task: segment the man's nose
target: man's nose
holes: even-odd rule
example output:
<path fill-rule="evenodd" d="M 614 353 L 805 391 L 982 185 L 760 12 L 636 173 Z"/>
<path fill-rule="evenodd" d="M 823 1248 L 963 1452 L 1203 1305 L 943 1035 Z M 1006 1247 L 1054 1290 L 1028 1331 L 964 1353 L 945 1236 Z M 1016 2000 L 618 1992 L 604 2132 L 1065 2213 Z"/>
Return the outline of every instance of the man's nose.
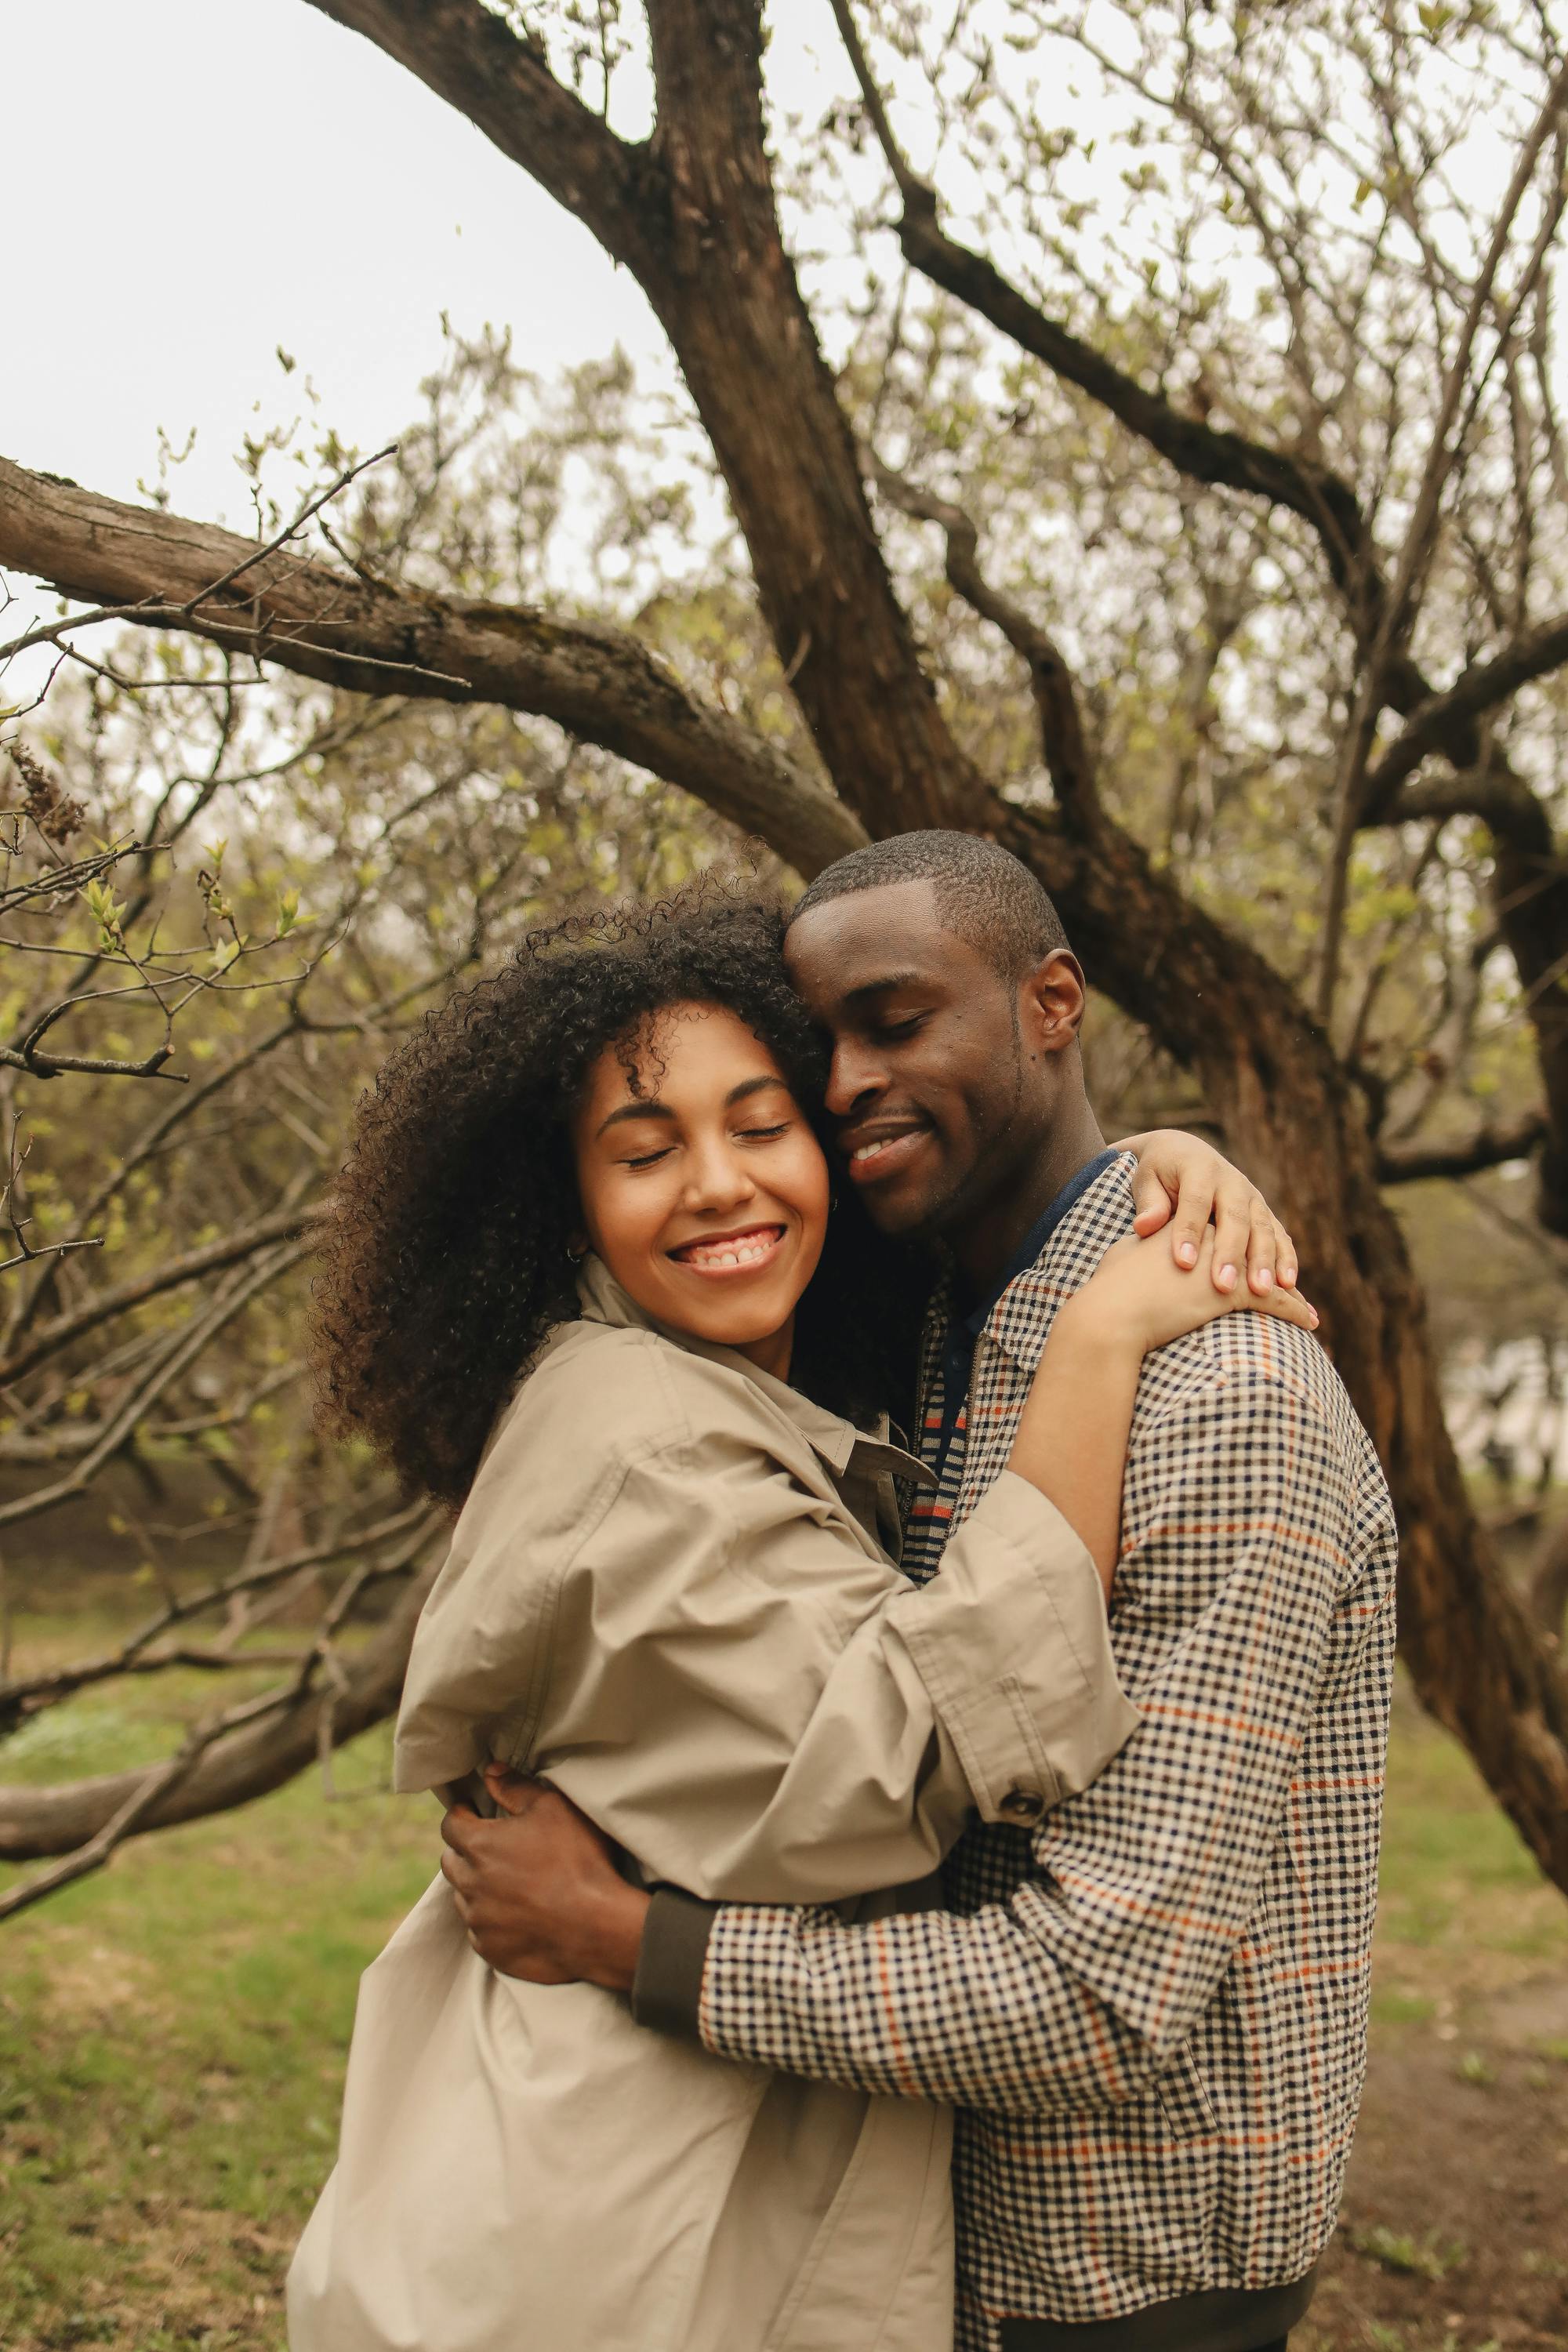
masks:
<path fill-rule="evenodd" d="M 835 1118 L 845 1119 L 857 1110 L 866 1108 L 886 1090 L 889 1079 L 877 1056 L 860 1041 L 840 1039 L 835 1044 L 825 1097 L 826 1109 Z"/>

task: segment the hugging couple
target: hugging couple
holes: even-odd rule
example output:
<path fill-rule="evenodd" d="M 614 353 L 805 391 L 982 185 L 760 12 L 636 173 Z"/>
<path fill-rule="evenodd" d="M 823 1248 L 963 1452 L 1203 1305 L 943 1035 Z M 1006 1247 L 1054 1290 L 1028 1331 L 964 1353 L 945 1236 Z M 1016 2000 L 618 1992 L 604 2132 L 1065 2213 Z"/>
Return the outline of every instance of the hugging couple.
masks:
<path fill-rule="evenodd" d="M 444 1795 L 444 1870 L 362 1982 L 338 2158 L 289 2276 L 292 2352 L 1264 2352 L 1303 2314 L 1335 2211 L 1362 2076 L 1391 1654 L 1394 1530 L 1380 1468 L 1298 1296 L 1290 1244 L 1247 1181 L 1192 1139 L 1161 1134 L 1104 1147 L 1077 1047 L 1085 982 L 1049 900 L 1020 863 L 973 836 L 923 832 L 861 848 L 823 873 L 788 916 L 712 888 L 530 939 L 505 969 L 434 1014 L 363 1104 L 317 1293 L 317 1363 L 331 1416 L 458 1515 L 416 1636 L 395 1741 L 396 1785 Z"/>

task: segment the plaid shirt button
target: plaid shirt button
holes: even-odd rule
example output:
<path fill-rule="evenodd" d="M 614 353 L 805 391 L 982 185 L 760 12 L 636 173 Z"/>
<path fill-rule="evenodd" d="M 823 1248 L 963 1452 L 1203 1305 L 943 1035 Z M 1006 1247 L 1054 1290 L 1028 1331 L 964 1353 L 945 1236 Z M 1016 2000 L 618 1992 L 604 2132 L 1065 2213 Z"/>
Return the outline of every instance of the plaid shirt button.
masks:
<path fill-rule="evenodd" d="M 1045 1811 L 1045 1798 L 1040 1790 L 1015 1784 L 999 1800 L 998 1811 L 1010 1818 L 1018 1821 L 1032 1822 L 1040 1819 Z"/>

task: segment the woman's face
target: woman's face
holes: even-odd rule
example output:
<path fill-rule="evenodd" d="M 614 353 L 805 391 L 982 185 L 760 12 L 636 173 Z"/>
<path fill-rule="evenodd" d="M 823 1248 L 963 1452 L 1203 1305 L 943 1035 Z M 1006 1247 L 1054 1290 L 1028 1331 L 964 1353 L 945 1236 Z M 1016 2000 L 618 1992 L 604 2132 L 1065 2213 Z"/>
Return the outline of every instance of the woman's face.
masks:
<path fill-rule="evenodd" d="M 718 1006 L 684 1003 L 661 1015 L 641 1054 L 636 1094 L 616 1049 L 604 1050 L 592 1069 L 572 1127 L 584 1226 L 590 1244 L 645 1314 L 680 1332 L 740 1350 L 779 1378 L 787 1375 L 795 1309 L 821 1256 L 828 1207 L 829 1176 L 823 1154 L 772 1055 L 736 1015 Z"/>

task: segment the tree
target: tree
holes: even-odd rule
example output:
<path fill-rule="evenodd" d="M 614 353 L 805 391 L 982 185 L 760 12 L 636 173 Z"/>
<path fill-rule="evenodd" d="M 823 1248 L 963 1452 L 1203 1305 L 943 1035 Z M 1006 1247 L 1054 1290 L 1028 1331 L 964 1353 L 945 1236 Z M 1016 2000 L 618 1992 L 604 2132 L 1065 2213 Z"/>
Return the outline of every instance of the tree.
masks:
<path fill-rule="evenodd" d="M 652 617 L 437 583 L 377 558 L 374 504 L 358 541 L 258 543 L 0 465 L 0 562 L 125 623 L 356 695 L 533 714 L 692 794 L 807 875 L 867 834 L 954 824 L 1000 838 L 1047 882 L 1094 979 L 1181 1069 L 1301 1238 L 1334 1353 L 1388 1469 L 1402 1525 L 1403 1651 L 1420 1696 L 1466 1743 L 1549 1874 L 1568 1888 L 1568 1690 L 1555 1642 L 1520 1603 L 1467 1495 L 1445 1424 L 1425 1302 L 1383 1183 L 1536 1157 L 1543 1224 L 1568 1233 L 1568 887 L 1556 836 L 1568 638 L 1560 547 L 1568 488 L 1552 385 L 1550 293 L 1568 155 L 1568 66 L 1537 8 L 1206 5 L 968 0 L 941 19 L 920 0 L 832 0 L 846 93 L 815 135 L 768 122 L 762 0 L 647 0 L 645 24 L 616 6 L 486 6 L 479 0 L 310 0 L 458 107 L 634 273 L 665 329 L 738 527 L 767 654 L 741 698 Z M 647 126 L 616 121 L 616 64 L 645 39 L 656 103 Z M 1091 85 L 1114 123 L 1115 173 L 1073 118 Z M 1297 834 L 1285 855 L 1269 794 L 1284 792 Z"/>
<path fill-rule="evenodd" d="M 125 1835 L 243 1801 L 287 1778 L 395 1707 L 413 1625 L 447 1533 L 443 1512 L 402 1503 L 362 1450 L 325 1451 L 313 1441 L 300 1353 L 312 1234 L 358 1086 L 436 996 L 502 950 L 521 925 L 613 890 L 656 891 L 681 879 L 720 832 L 584 748 L 485 706 L 341 696 L 285 677 L 259 688 L 240 658 L 174 635 L 121 645 L 48 695 L 47 730 L 10 747 L 18 787 L 0 949 L 0 1098 L 13 1165 L 3 1200 L 15 1236 L 0 1306 L 0 1734 L 48 1730 L 53 1711 L 121 1677 L 193 1669 L 226 1694 L 158 1769 L 0 1793 L 0 1843 L 14 1856 L 65 1852 L 65 1861 L 0 1897 L 0 1916 L 98 1865 Z M 565 468 L 593 452 L 622 557 L 646 530 L 613 483 L 627 448 L 625 368 L 591 371 L 540 400 L 500 341 L 454 341 L 424 422 L 363 485 L 368 505 L 340 520 L 382 556 L 453 577 L 498 562 L 488 525 L 531 504 L 530 556 L 540 560 Z M 115 1631 L 14 1666 L 4 1599 L 45 1517 L 86 1507 Z M 329 437 L 320 455 L 340 492 L 353 473 Z M 528 484 L 509 470 L 527 411 Z M 268 536 L 291 547 L 300 526 L 268 514 Z M 41 756 L 68 765 L 74 798 Z"/>

